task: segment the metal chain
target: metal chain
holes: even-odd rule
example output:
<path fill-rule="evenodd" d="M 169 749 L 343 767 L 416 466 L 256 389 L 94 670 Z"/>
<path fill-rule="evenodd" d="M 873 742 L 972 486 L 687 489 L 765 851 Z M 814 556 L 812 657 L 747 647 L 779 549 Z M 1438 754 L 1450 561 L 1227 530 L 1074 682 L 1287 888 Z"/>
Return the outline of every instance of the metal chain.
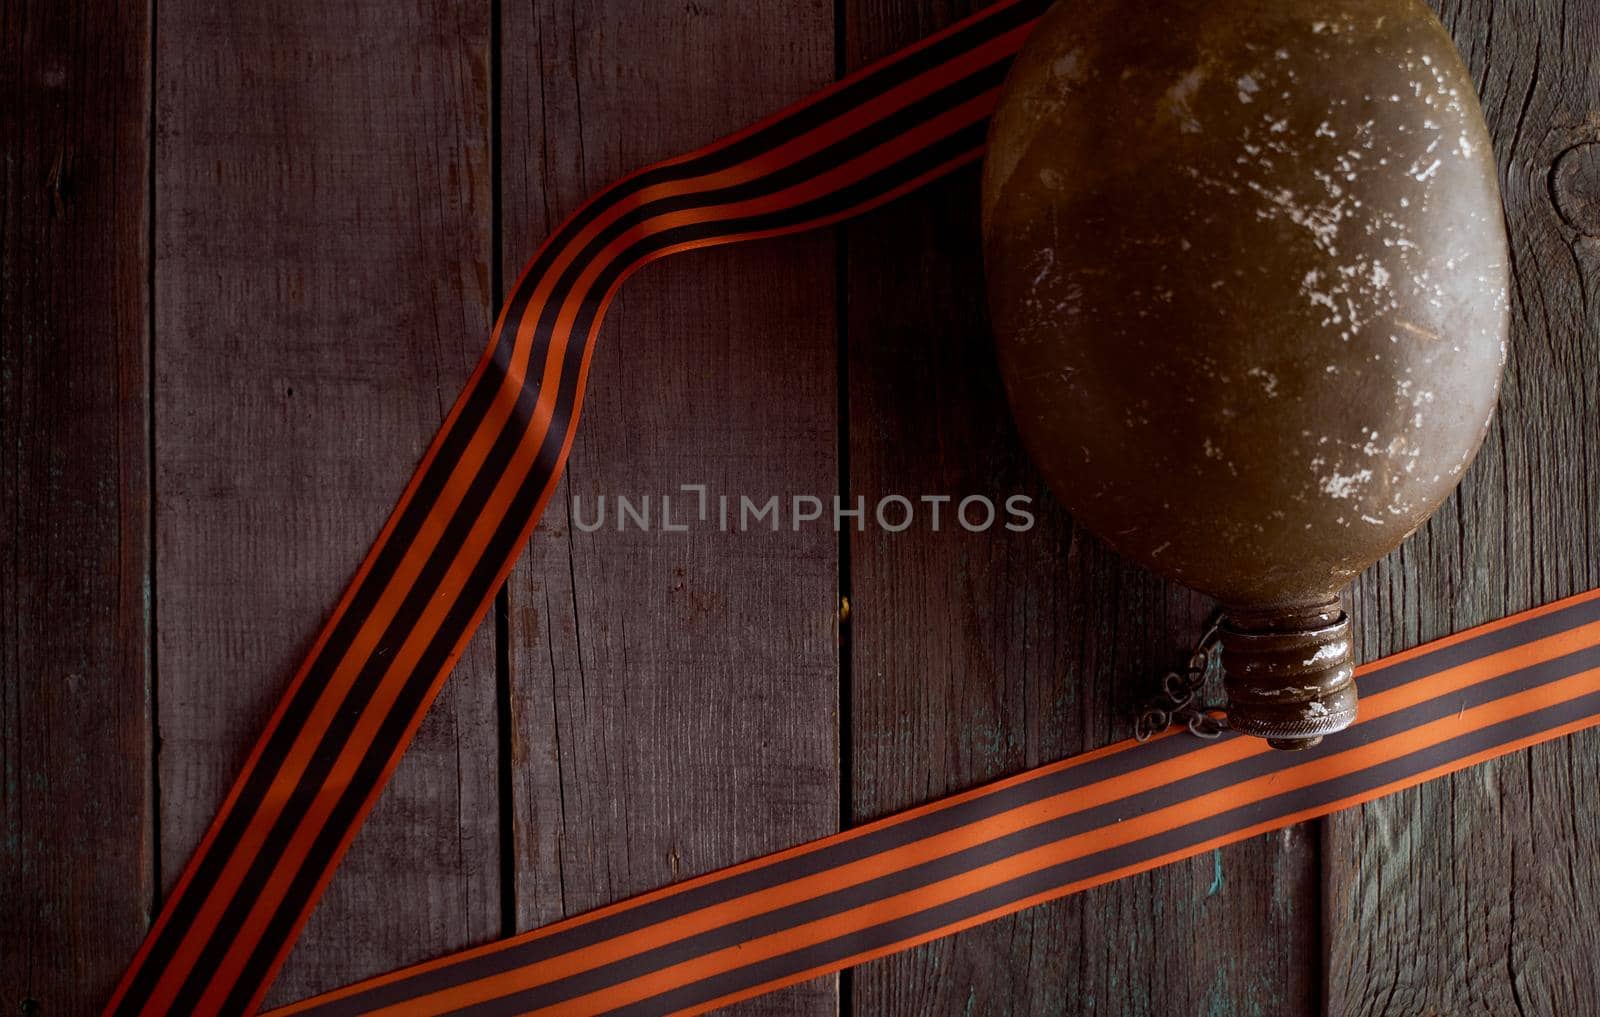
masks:
<path fill-rule="evenodd" d="M 1145 742 L 1169 729 L 1175 723 L 1184 724 L 1192 735 L 1205 739 L 1216 739 L 1226 728 L 1226 717 L 1218 712 L 1221 708 L 1202 705 L 1201 700 L 1206 680 L 1220 638 L 1220 613 L 1214 614 L 1205 632 L 1193 650 L 1183 672 L 1171 671 L 1162 679 L 1161 692 L 1146 703 L 1139 714 L 1136 722 L 1135 737 L 1138 742 Z"/>

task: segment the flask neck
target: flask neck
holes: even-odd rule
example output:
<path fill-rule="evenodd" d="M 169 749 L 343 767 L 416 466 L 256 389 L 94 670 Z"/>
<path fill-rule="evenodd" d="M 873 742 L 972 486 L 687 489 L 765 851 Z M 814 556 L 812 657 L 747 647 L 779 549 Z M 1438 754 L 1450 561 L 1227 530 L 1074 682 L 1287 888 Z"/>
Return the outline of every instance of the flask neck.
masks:
<path fill-rule="evenodd" d="M 1221 627 L 1222 659 L 1230 728 L 1266 739 L 1276 749 L 1297 749 L 1313 747 L 1326 735 L 1347 728 L 1356 718 L 1357 704 L 1350 622 L 1336 596 L 1303 605 L 1263 607 L 1225 607 Z"/>

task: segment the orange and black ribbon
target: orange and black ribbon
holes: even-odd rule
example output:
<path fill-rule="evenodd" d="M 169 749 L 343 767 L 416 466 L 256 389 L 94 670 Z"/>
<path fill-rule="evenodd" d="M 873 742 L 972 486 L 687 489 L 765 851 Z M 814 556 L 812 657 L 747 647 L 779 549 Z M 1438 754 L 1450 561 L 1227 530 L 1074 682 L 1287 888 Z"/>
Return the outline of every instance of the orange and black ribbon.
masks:
<path fill-rule="evenodd" d="M 1181 729 L 1147 743 L 1123 742 L 829 837 L 474 950 L 404 970 L 276 1011 L 269 1017 L 318 1017 L 561 1014 L 693 1014 L 912 946 L 1060 896 L 1351 806 L 1505 753 L 1600 722 L 1600 591 L 1594 591 L 1401 653 L 1359 670 L 1362 718 L 1356 726 L 1303 753 L 1280 753 L 1254 737 L 1227 734 L 1215 741 L 1196 740 Z"/>
<path fill-rule="evenodd" d="M 1047 2 L 1007 0 L 705 149 L 635 172 L 589 201 L 545 242 L 516 283 L 484 355 L 374 545 L 293 680 L 106 1010 L 112 1016 L 251 1014 L 551 497 L 571 446 L 597 330 L 616 289 L 640 265 L 679 251 L 825 226 L 879 205 L 977 159 L 1005 70 Z M 1279 754 L 1246 737 L 1203 743 L 1178 737 L 1115 746 L 532 933 L 360 985 L 282 1011 L 320 1015 L 697 1012 L 954 931 L 1037 902 L 1344 806 L 1600 721 L 1600 595 L 1587 595 L 1391 658 L 1364 671 L 1362 723 L 1307 754 Z"/>

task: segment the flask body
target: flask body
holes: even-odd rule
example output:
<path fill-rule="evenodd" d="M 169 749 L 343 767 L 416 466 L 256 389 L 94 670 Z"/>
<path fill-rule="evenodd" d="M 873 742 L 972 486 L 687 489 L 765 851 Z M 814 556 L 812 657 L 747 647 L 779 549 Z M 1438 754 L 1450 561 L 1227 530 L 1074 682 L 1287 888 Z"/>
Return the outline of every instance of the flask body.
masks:
<path fill-rule="evenodd" d="M 1421 525 L 1457 484 L 1488 429 L 1506 353 L 1508 260 L 1491 143 L 1467 73 L 1442 26 L 1418 0 L 1154 0 L 1136 5 L 1080 0 L 1047 13 L 1015 63 L 992 125 L 983 189 L 986 276 L 1001 368 L 1019 430 L 1055 493 L 1080 522 L 1131 559 L 1217 598 L 1224 604 L 1223 653 L 1234 725 L 1288 747 L 1311 742 L 1355 718 L 1348 620 L 1338 610 L 1337 591 Z"/>

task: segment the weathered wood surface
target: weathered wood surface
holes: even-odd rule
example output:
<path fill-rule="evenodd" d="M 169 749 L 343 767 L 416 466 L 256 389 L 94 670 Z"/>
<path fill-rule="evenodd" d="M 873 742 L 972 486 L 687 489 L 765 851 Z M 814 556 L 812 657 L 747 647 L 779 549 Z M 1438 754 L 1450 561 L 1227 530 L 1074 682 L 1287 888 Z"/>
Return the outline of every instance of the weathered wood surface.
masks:
<path fill-rule="evenodd" d="M 156 634 L 162 882 L 169 887 L 191 853 L 293 670 L 378 530 L 483 347 L 492 312 L 488 7 L 325 4 L 215 5 L 175 0 L 161 4 L 156 53 L 155 254 Z M 498 853 L 496 675 L 492 632 L 483 632 L 471 645 L 314 914 L 268 1000 L 286 1001 L 493 936 L 501 929 Z"/>
<path fill-rule="evenodd" d="M 0 20 L 6 152 L 0 391 L 3 651 L 0 655 L 0 1011 L 93 1014 L 198 837 L 294 665 L 376 530 L 480 349 L 501 289 L 546 232 L 595 188 L 634 166 L 703 143 L 967 12 L 958 0 L 587 5 L 222 6 L 173 0 L 152 26 L 122 9 L 7 2 Z M 568 479 L 509 585 L 497 623 L 478 636 L 324 899 L 272 996 L 277 1001 L 565 915 L 1124 736 L 1146 683 L 1183 656 L 1209 605 L 1122 563 L 1052 506 L 1011 430 L 984 332 L 975 216 L 976 174 L 969 171 L 837 232 L 672 258 L 629 283 L 604 329 Z M 1600 736 L 1589 732 L 1345 814 L 1124 881 L 738 1008 L 766 1014 L 1600 1014 L 1600 971 L 1585 933 L 1600 903 Z M 1600 5 L 1591 0 L 1470 0 L 1441 7 L 1479 83 L 1497 144 L 1515 256 L 1515 335 L 1498 424 L 1461 491 L 1418 536 L 1363 578 L 1351 595 L 1367 658 L 1600 583 Z M 867 531 L 840 542 L 828 526 L 743 533 L 615 530 L 615 498 L 671 495 L 696 482 L 717 495 L 1031 494 L 1039 523 L 1029 532 Z M 571 495 L 612 501 L 610 526 L 585 534 L 568 513 Z"/>
<path fill-rule="evenodd" d="M 817 235 L 673 257 L 630 281 L 610 312 L 591 367 L 590 393 L 565 480 L 508 589 L 516 922 L 525 928 L 836 830 L 839 817 L 837 591 L 837 539 L 829 526 L 722 533 L 715 508 L 718 496 L 831 495 L 837 482 L 833 239 Z M 834 72 L 832 13 L 822 5 L 720 1 L 682 5 L 507 5 L 503 34 L 502 180 L 505 266 L 513 272 L 549 230 L 588 194 L 636 166 L 699 146 L 827 83 Z M 836 1013 L 836 979 L 828 977 L 741 1005 L 745 1014 Z M 692 520 L 698 505 L 682 484 L 707 485 L 712 518 L 683 533 L 663 531 L 660 496 L 670 496 L 674 521 Z M 651 530 L 617 530 L 616 497 L 651 503 Z M 572 525 L 572 497 L 592 524 L 603 496 L 610 507 L 606 527 L 587 533 Z"/>
<path fill-rule="evenodd" d="M 1501 0 L 1445 3 L 1438 7 L 1474 75 L 1495 140 L 1514 268 L 1511 352 L 1497 418 L 1481 453 L 1454 497 L 1413 539 L 1361 578 L 1351 597 L 1362 657 L 1370 658 L 1600 585 L 1600 224 L 1574 199 L 1600 191 L 1600 165 L 1579 163 L 1554 172 L 1564 153 L 1600 137 L 1600 4 Z M 1516 754 L 1331 818 L 1325 824 L 1328 1014 L 1394 1017 L 1430 1013 L 1513 1015 L 1600 1013 L 1600 968 L 1588 930 L 1600 908 L 1600 829 L 1595 810 L 1600 778 L 1600 734 L 1591 731 Z"/>
<path fill-rule="evenodd" d="M 101 2 L 70 5 L 42 0 L 0 4 L 0 143 L 4 148 L 0 227 L 0 1014 L 70 1014 L 108 993 L 143 933 L 154 894 L 149 673 L 148 225 L 149 35 L 144 12 Z"/>

